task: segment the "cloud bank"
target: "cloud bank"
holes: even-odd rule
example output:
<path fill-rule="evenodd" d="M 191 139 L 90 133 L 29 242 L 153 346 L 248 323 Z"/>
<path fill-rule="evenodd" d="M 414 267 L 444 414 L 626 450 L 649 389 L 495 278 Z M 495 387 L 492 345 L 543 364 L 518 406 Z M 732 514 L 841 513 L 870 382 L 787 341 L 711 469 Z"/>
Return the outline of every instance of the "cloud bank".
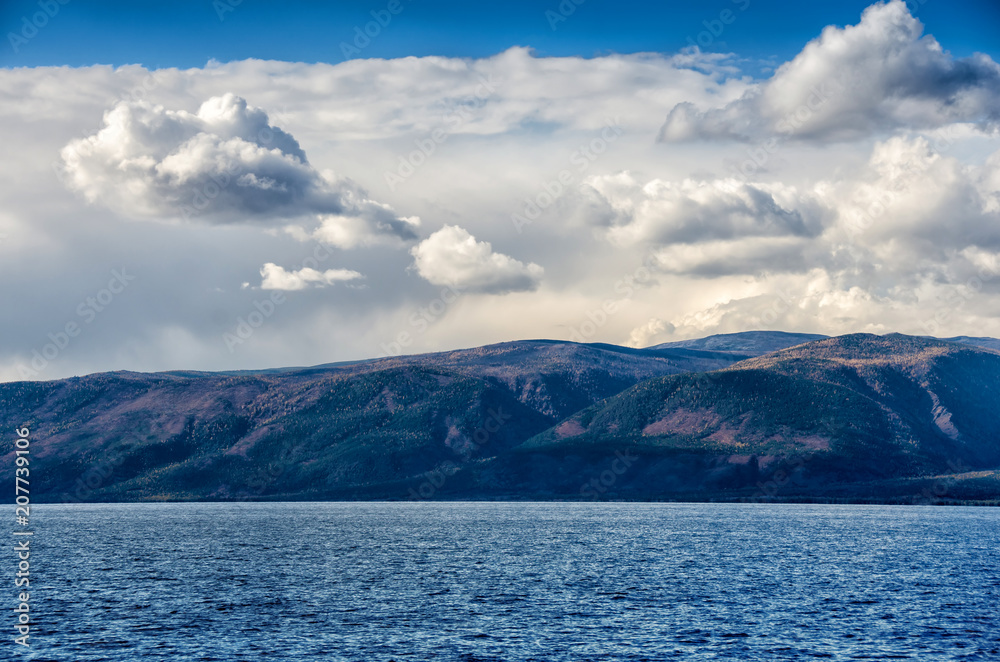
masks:
<path fill-rule="evenodd" d="M 0 69 L 0 139 L 16 158 L 0 162 L 0 271 L 17 314 L 0 323 L 0 377 L 10 379 L 73 321 L 82 329 L 40 375 L 47 378 L 111 369 L 239 369 L 369 358 L 391 350 L 422 352 L 536 336 L 641 345 L 754 327 L 837 334 L 857 331 L 1000 335 L 1000 136 L 993 129 L 997 104 L 996 64 L 986 56 L 955 59 L 897 1 L 872 6 L 855 26 L 828 28 L 767 81 L 740 75 L 737 58 L 697 52 L 548 58 L 519 47 L 479 60 L 441 57 L 358 60 L 333 65 L 248 60 L 185 70 L 114 67 Z M 137 280 L 91 319 L 74 314 L 123 267 Z M 261 326 L 231 353 L 222 338 L 249 315 L 286 294 Z M 414 168 L 403 184 L 389 189 L 384 173 L 398 171 L 402 159 Z M 510 221 L 530 204 L 540 212 L 519 233 Z M 620 118 L 621 135 L 612 143 L 600 139 L 607 118 Z M 767 163 L 737 173 L 731 165 L 764 151 Z M 63 179 L 51 177 L 56 160 Z"/>
<path fill-rule="evenodd" d="M 859 24 L 842 28 L 829 26 L 791 61 L 781 66 L 772 78 L 748 90 L 741 98 L 718 108 L 700 108 L 690 102 L 681 102 L 670 111 L 658 137 L 664 142 L 716 139 L 754 140 L 773 135 L 808 140 L 849 140 L 896 129 L 931 129 L 958 122 L 974 123 L 986 131 L 995 131 L 1000 117 L 1000 66 L 986 55 L 978 54 L 970 58 L 954 59 L 931 35 L 923 36 L 923 25 L 910 14 L 903 0 L 893 0 L 866 8 Z"/>

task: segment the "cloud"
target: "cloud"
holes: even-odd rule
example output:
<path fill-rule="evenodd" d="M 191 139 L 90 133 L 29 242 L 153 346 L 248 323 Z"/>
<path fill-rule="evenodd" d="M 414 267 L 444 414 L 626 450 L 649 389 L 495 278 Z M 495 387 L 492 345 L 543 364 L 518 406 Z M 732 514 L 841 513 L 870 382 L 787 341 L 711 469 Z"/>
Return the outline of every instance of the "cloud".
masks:
<path fill-rule="evenodd" d="M 675 329 L 674 325 L 660 318 L 653 318 L 644 324 L 632 330 L 626 345 L 633 347 L 644 348 L 649 347 L 664 341 L 674 333 Z"/>
<path fill-rule="evenodd" d="M 110 268 L 127 267 L 138 281 L 84 330 L 43 374 L 50 378 L 110 369 L 234 369 L 374 357 L 403 331 L 413 339 L 404 352 L 434 351 L 525 337 L 568 338 L 610 299 L 623 302 L 589 340 L 610 342 L 643 344 L 750 327 L 831 333 L 879 329 L 921 333 L 932 320 L 942 335 L 1000 335 L 1000 274 L 1000 236 L 1000 152 L 1000 142 L 969 123 L 829 145 L 819 143 L 843 135 L 818 122 L 841 122 L 822 105 L 801 129 L 822 130 L 815 141 L 791 140 L 754 175 L 727 181 L 727 162 L 746 150 L 718 141 L 649 149 L 669 110 L 685 101 L 697 109 L 726 108 L 749 123 L 735 133 L 755 136 L 771 127 L 734 102 L 753 82 L 676 56 L 651 54 L 549 59 L 518 49 L 485 59 L 421 58 L 355 60 L 336 65 L 247 60 L 199 69 L 42 67 L 0 70 L 0 93 L 19 102 L 0 106 L 0 139 L 17 158 L 0 162 L 0 273 L 21 316 L 1 322 L 0 378 L 18 378 L 17 369 L 73 319 L 78 305 L 106 285 Z M 220 339 L 256 308 L 265 282 L 303 289 L 233 354 Z M 197 185 L 211 184 L 216 164 L 238 164 L 248 176 L 233 200 L 221 191 L 186 223 L 124 223 L 109 207 L 132 219 L 179 220 Z M 512 232 L 510 218 L 562 169 L 572 169 L 573 182 L 522 235 Z M 390 192 L 382 177 L 437 129 L 448 135 L 407 183 Z M 461 304 L 415 328 L 412 317 L 437 297 L 426 281 L 464 285 Z M 620 116 L 623 132 L 615 144 L 579 170 L 572 156 L 597 136 L 607 118 Z M 930 102 L 904 97 L 882 99 L 871 93 L 876 128 Z M 71 190 L 51 177 L 51 163 L 68 143 L 83 135 L 74 171 L 64 167 Z M 623 300 L 618 284 L 641 268 L 651 271 Z M 358 270 L 365 278 L 327 282 L 331 267 Z M 423 243 L 420 258 L 408 250 L 445 224 L 462 227 Z M 290 138 L 266 143 L 260 130 L 280 127 Z M 141 88 L 149 104 L 114 102 Z M 55 271 L 32 268 L 40 254 L 59 266 Z M 255 275 L 265 262 L 286 266 L 272 274 Z M 264 110 L 225 100 L 228 91 Z M 857 85 L 880 65 L 866 61 Z M 359 250 L 338 257 L 329 245 Z M 198 110 L 210 98 L 218 108 Z"/>
<path fill-rule="evenodd" d="M 255 223 L 273 226 L 301 216 L 318 216 L 322 225 L 331 214 L 366 228 L 367 235 L 386 235 L 406 240 L 415 239 L 415 219 L 400 219 L 389 206 L 369 200 L 365 191 L 351 181 L 313 168 L 296 139 L 270 123 L 267 113 L 231 93 L 207 99 L 194 114 L 140 101 L 122 101 L 104 115 L 104 126 L 94 135 L 71 141 L 61 152 L 68 186 L 82 193 L 89 202 L 103 204 L 123 215 L 134 218 L 186 219 L 214 223 Z"/>
<path fill-rule="evenodd" d="M 322 287 L 340 282 L 346 282 L 363 278 L 362 274 L 356 271 L 345 269 L 330 269 L 321 272 L 315 269 L 306 267 L 295 271 L 287 271 L 282 267 L 273 263 L 267 263 L 259 270 L 262 277 L 261 289 L 268 290 L 275 290 L 294 291 L 306 289 L 312 285 Z"/>
<path fill-rule="evenodd" d="M 758 274 L 764 271 L 800 273 L 807 271 L 818 262 L 828 262 L 822 254 L 825 248 L 815 242 L 795 237 L 764 238 L 752 237 L 743 239 L 708 242 L 694 245 L 684 244 L 671 245 L 654 251 L 660 272 L 702 278 L 711 278 L 720 276 L 746 274 Z"/>
<path fill-rule="evenodd" d="M 980 166 L 970 166 L 947 154 L 951 141 L 933 141 L 919 137 L 895 137 L 874 146 L 865 171 L 859 176 L 829 187 L 829 199 L 838 201 L 841 226 L 852 236 L 860 238 L 868 248 L 878 253 L 880 262 L 892 264 L 902 261 L 911 270 L 925 262 L 932 264 L 945 263 L 955 252 L 968 248 L 1000 250 L 1000 200 L 997 193 L 1000 182 L 1000 151 L 996 152 Z"/>
<path fill-rule="evenodd" d="M 656 131 L 663 119 L 649 112 L 644 104 L 666 109 L 683 100 L 703 101 L 736 99 L 746 87 L 744 80 L 732 76 L 728 57 L 693 51 L 671 55 L 655 53 L 611 54 L 593 57 L 538 57 L 530 48 L 512 47 L 493 56 L 473 59 L 431 56 L 394 59 L 356 59 L 336 65 L 275 62 L 233 62 L 219 66 L 216 75 L 243 77 L 254 90 L 254 98 L 268 99 L 268 107 L 281 108 L 290 89 L 296 96 L 290 117 L 311 119 L 316 127 L 335 126 L 341 140 L 381 140 L 400 135 L 426 137 L 436 128 L 455 135 L 495 135 L 541 127 L 589 131 L 602 128 L 609 117 L 619 117 L 630 130 Z"/>
<path fill-rule="evenodd" d="M 382 244 L 393 244 L 416 238 L 416 229 L 420 223 L 419 217 L 398 217 L 391 207 L 370 200 L 364 199 L 358 201 L 356 208 L 362 211 L 361 215 L 332 214 L 318 216 L 319 226 L 310 236 L 316 240 L 345 249 Z"/>
<path fill-rule="evenodd" d="M 864 167 L 793 186 L 786 183 L 688 179 L 677 181 L 657 179 L 641 182 L 628 172 L 590 177 L 572 203 L 571 210 L 615 248 L 641 247 L 656 258 L 660 272 L 701 278 L 758 273 L 804 273 L 817 266 L 837 273 L 867 264 L 868 277 L 914 284 L 923 278 L 947 279 L 972 269 L 962 251 L 1000 251 L 1000 150 L 987 157 L 980 166 L 966 164 L 950 153 L 960 132 L 947 127 L 933 137 L 897 136 L 874 144 Z"/>
<path fill-rule="evenodd" d="M 810 197 L 828 213 L 821 233 L 815 236 L 753 237 L 692 243 L 674 243 L 653 249 L 659 269 L 667 273 L 700 277 L 708 285 L 722 283 L 727 285 L 677 316 L 657 318 L 633 328 L 628 341 L 636 347 L 662 340 L 764 328 L 831 333 L 903 331 L 933 335 L 971 334 L 996 314 L 1000 289 L 1000 151 L 992 153 L 979 166 L 968 165 L 949 153 L 954 144 L 946 132 L 936 137 L 897 136 L 875 144 L 865 167 L 828 180 L 815 182 Z"/>
<path fill-rule="evenodd" d="M 832 275 L 823 269 L 814 269 L 803 275 L 788 275 L 760 281 L 746 295 L 726 297 L 721 301 L 687 311 L 669 320 L 653 320 L 632 330 L 629 341 L 632 346 L 647 346 L 666 341 L 714 334 L 766 329 L 806 332 L 813 330 L 833 334 L 859 332 L 885 333 L 903 326 L 902 322 L 909 317 L 909 332 L 918 332 L 921 306 L 917 300 L 902 302 L 899 293 L 879 293 L 851 283 L 843 275 Z"/>
<path fill-rule="evenodd" d="M 587 202 L 596 221 L 605 226 L 607 239 L 616 245 L 633 245 L 638 243 L 685 244 L 750 237 L 815 237 L 821 232 L 825 214 L 817 202 L 789 187 L 744 183 L 731 179 L 704 181 L 689 179 L 677 182 L 655 179 L 640 185 L 630 173 L 624 172 L 616 175 L 593 177 L 587 180 L 590 198 Z"/>
<path fill-rule="evenodd" d="M 424 279 L 433 284 L 450 286 L 462 290 L 498 294 L 519 291 L 536 290 L 543 274 L 543 268 L 533 263 L 525 264 L 504 254 L 494 252 L 489 242 L 479 242 L 466 230 L 457 226 L 447 225 L 411 249 L 417 271 Z"/>
<path fill-rule="evenodd" d="M 642 247 L 656 257 L 661 272 L 706 277 L 734 274 L 753 274 L 763 270 L 805 272 L 817 258 L 816 240 L 835 219 L 835 211 L 813 192 L 799 190 L 789 185 L 741 182 L 734 179 L 706 180 L 687 179 L 677 182 L 655 179 L 640 184 L 630 172 L 590 177 L 575 203 L 585 222 L 593 226 L 606 241 L 619 248 Z"/>
<path fill-rule="evenodd" d="M 976 123 L 986 131 L 996 130 L 1000 114 L 1000 66 L 983 53 L 956 60 L 930 35 L 922 36 L 923 25 L 912 16 L 902 0 L 893 0 L 866 8 L 858 25 L 843 27 L 829 26 L 791 61 L 781 66 L 772 78 L 746 91 L 741 98 L 720 107 L 703 110 L 690 101 L 674 105 L 661 129 L 659 139 L 665 142 L 704 139 L 752 140 L 771 135 L 817 140 L 848 140 L 898 128 L 927 129 L 962 122 Z"/>

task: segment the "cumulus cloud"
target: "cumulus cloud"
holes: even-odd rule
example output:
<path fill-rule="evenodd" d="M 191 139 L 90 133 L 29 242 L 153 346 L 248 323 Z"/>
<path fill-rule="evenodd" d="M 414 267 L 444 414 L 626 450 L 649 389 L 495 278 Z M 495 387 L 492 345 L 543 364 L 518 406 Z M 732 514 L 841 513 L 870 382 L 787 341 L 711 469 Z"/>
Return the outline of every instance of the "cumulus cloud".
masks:
<path fill-rule="evenodd" d="M 311 268 L 305 267 L 295 271 L 287 271 L 282 267 L 274 263 L 267 263 L 259 270 L 262 277 L 261 289 L 292 291 L 302 290 L 312 286 L 322 287 L 328 285 L 333 285 L 339 282 L 347 282 L 363 278 L 362 274 L 356 271 L 345 269 L 332 269 L 321 271 Z"/>
<path fill-rule="evenodd" d="M 896 136 L 873 145 L 867 164 L 861 170 L 840 172 L 836 177 L 807 181 L 797 186 L 781 183 L 745 182 L 734 179 L 672 181 L 657 179 L 641 182 L 628 172 L 590 177 L 574 202 L 576 213 L 607 241 L 618 248 L 641 247 L 656 258 L 661 272 L 705 278 L 740 274 L 779 273 L 804 273 L 817 266 L 835 273 L 864 266 L 869 276 L 913 284 L 923 278 L 946 279 L 969 272 L 973 267 L 963 256 L 964 250 L 1000 251 L 1000 151 L 974 167 L 948 153 L 955 144 L 954 131 L 942 130 L 936 137 Z"/>
<path fill-rule="evenodd" d="M 904 303 L 898 293 L 879 293 L 858 285 L 852 285 L 846 275 L 832 275 L 825 269 L 814 269 L 801 276 L 787 276 L 759 281 L 746 295 L 729 297 L 707 306 L 687 311 L 669 320 L 653 320 L 634 329 L 629 336 L 632 346 L 647 346 L 670 340 L 702 336 L 715 333 L 731 333 L 763 329 L 798 331 L 817 330 L 830 334 L 861 332 L 884 333 L 903 326 L 900 322 L 910 316 L 909 326 L 913 332 L 922 305 L 914 298 Z"/>
<path fill-rule="evenodd" d="M 911 270 L 923 262 L 942 264 L 957 252 L 969 248 L 1000 250 L 1000 210 L 997 193 L 1000 152 L 995 153 L 981 166 L 970 166 L 939 150 L 950 148 L 949 142 L 935 144 L 923 137 L 913 137 L 895 137 L 875 145 L 864 173 L 859 177 L 832 185 L 829 189 L 829 198 L 839 201 L 841 224 L 850 236 L 863 238 L 865 246 L 879 253 L 880 262 L 892 264 L 903 260 Z"/>
<path fill-rule="evenodd" d="M 400 217 L 387 205 L 365 199 L 359 201 L 356 208 L 362 211 L 361 215 L 331 214 L 318 216 L 319 227 L 312 232 L 311 238 L 345 249 L 389 243 L 416 238 L 416 229 L 420 223 L 419 217 Z"/>
<path fill-rule="evenodd" d="M 674 325 L 667 321 L 659 318 L 652 318 L 647 322 L 631 331 L 627 342 L 627 346 L 643 348 L 652 346 L 661 342 L 665 342 L 675 331 Z"/>
<path fill-rule="evenodd" d="M 809 198 L 827 211 L 822 232 L 813 236 L 757 236 L 692 243 L 669 243 L 652 249 L 661 272 L 705 278 L 704 283 L 727 283 L 702 302 L 673 317 L 658 317 L 634 327 L 629 336 L 630 345 L 643 346 L 670 339 L 765 328 L 832 333 L 863 331 L 882 333 L 895 330 L 932 335 L 954 335 L 954 330 L 982 324 L 996 310 L 1000 281 L 1000 207 L 998 203 L 1000 152 L 990 155 L 980 166 L 968 165 L 949 153 L 952 143 L 944 133 L 935 139 L 921 136 L 899 136 L 874 144 L 865 168 L 813 184 Z"/>
<path fill-rule="evenodd" d="M 401 219 L 388 206 L 370 200 L 362 189 L 349 180 L 313 168 L 296 139 L 271 123 L 266 112 L 232 93 L 207 99 L 194 114 L 181 110 L 172 110 L 143 101 L 122 101 L 104 115 L 104 126 L 94 135 L 71 141 L 61 152 L 68 186 L 82 193 L 88 201 L 105 205 L 126 216 L 146 218 L 181 218 L 212 223 L 258 223 L 272 225 L 303 216 L 318 216 L 322 225 L 329 216 L 349 219 L 357 226 L 364 226 L 367 233 L 415 240 L 415 219 Z"/>
<path fill-rule="evenodd" d="M 595 221 L 605 226 L 607 238 L 617 245 L 631 245 L 642 242 L 691 244 L 714 240 L 726 240 L 751 236 L 768 237 L 796 236 L 811 237 L 818 235 L 822 229 L 824 212 L 817 202 L 789 187 L 744 183 L 733 179 L 706 181 L 687 179 L 679 183 L 655 179 L 641 185 L 628 171 L 616 175 L 592 177 L 587 181 L 590 207 Z"/>
<path fill-rule="evenodd" d="M 923 36 L 923 25 L 912 16 L 902 0 L 893 0 L 866 8 L 858 25 L 843 27 L 829 26 L 791 61 L 781 66 L 772 78 L 746 91 L 740 99 L 716 108 L 703 109 L 688 101 L 675 105 L 670 112 L 658 138 L 663 141 L 726 138 L 748 140 L 769 135 L 821 140 L 846 140 L 897 128 L 926 129 L 959 122 L 977 123 L 985 130 L 995 130 L 1000 116 L 1000 65 L 981 53 L 968 58 L 954 59 L 931 35 Z"/>
<path fill-rule="evenodd" d="M 504 254 L 494 252 L 489 242 L 477 241 L 474 236 L 461 227 L 447 225 L 411 249 L 417 271 L 424 279 L 433 284 L 450 286 L 462 290 L 498 294 L 519 291 L 529 291 L 537 288 L 543 273 L 542 267 L 533 263 L 525 264 Z"/>
<path fill-rule="evenodd" d="M 816 257 L 815 241 L 833 221 L 835 214 L 815 192 L 799 190 L 789 185 L 742 182 L 734 179 L 669 181 L 656 179 L 641 183 L 630 173 L 589 177 L 576 202 L 582 216 L 611 244 L 621 248 L 643 246 L 656 257 L 661 271 L 703 277 L 733 274 L 757 273 L 762 270 L 805 271 Z"/>

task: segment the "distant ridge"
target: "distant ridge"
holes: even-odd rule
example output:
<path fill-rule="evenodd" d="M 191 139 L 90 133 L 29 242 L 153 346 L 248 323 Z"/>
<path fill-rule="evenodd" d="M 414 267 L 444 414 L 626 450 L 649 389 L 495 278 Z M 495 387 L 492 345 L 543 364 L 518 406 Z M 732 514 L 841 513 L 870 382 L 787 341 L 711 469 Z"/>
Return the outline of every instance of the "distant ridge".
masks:
<path fill-rule="evenodd" d="M 956 337 L 941 339 L 945 341 L 981 347 L 998 351 L 1000 351 L 1000 339 L 985 337 L 956 336 Z"/>
<path fill-rule="evenodd" d="M 746 331 L 748 332 L 712 335 L 702 338 L 664 343 L 648 348 L 652 349 L 685 348 L 719 351 L 738 352 L 746 354 L 758 355 L 767 353 L 804 343 L 827 338 L 828 336 L 817 334 L 793 333 L 777 331 Z"/>
<path fill-rule="evenodd" d="M 780 350 L 803 343 L 829 338 L 830 336 L 819 334 L 795 333 L 779 331 L 749 331 L 736 333 L 710 335 L 706 337 L 687 340 L 667 342 L 646 348 L 652 350 L 684 348 L 758 355 Z M 959 336 L 948 338 L 938 338 L 930 336 L 920 336 L 925 338 L 981 347 L 1000 352 L 1000 338 Z"/>
<path fill-rule="evenodd" d="M 616 494 L 715 493 L 753 484 L 755 478 L 780 472 L 795 479 L 782 486 L 785 496 L 813 497 L 835 494 L 871 499 L 887 498 L 878 481 L 986 471 L 993 476 L 1000 467 L 1000 432 L 994 422 L 1000 407 L 1000 354 L 960 343 L 901 335 L 853 334 L 811 342 L 745 360 L 722 370 L 650 379 L 577 414 L 519 447 L 519 451 L 536 454 L 535 465 L 568 452 L 606 455 L 621 447 L 650 461 L 616 483 Z"/>

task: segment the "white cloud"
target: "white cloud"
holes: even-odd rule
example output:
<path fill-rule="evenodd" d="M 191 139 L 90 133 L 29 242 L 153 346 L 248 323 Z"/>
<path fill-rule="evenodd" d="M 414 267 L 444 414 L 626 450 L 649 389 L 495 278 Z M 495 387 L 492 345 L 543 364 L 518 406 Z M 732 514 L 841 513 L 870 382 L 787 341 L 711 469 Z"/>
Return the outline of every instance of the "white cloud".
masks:
<path fill-rule="evenodd" d="M 678 183 L 656 179 L 640 185 L 628 171 L 617 175 L 593 177 L 587 180 L 590 206 L 594 221 L 605 226 L 607 239 L 616 245 L 633 245 L 639 243 L 665 244 L 670 243 L 687 244 L 752 237 L 814 237 L 821 232 L 825 213 L 815 200 L 791 188 L 778 185 L 750 184 L 731 179 L 708 181 L 686 179 Z"/>
<path fill-rule="evenodd" d="M 362 274 L 356 271 L 344 269 L 329 269 L 322 272 L 312 268 L 305 267 L 295 271 L 287 271 L 282 267 L 273 263 L 266 263 L 260 270 L 262 278 L 261 290 L 275 290 L 294 291 L 306 289 L 312 285 L 320 287 L 335 284 L 339 282 L 347 282 L 363 278 Z"/>
<path fill-rule="evenodd" d="M 686 179 L 678 182 L 656 179 L 641 184 L 630 172 L 588 178 L 576 202 L 582 216 L 606 241 L 619 248 L 642 247 L 656 259 L 661 272 L 701 277 L 758 273 L 763 270 L 803 272 L 814 266 L 819 238 L 836 217 L 835 211 L 812 190 L 803 191 L 788 185 L 765 183 L 745 183 L 734 179 L 704 180 Z"/>
<path fill-rule="evenodd" d="M 365 191 L 351 181 L 314 168 L 293 136 L 270 124 L 266 111 L 248 105 L 245 100 L 230 93 L 206 100 L 195 114 L 172 110 L 143 101 L 122 101 L 104 115 L 104 127 L 92 136 L 71 141 L 61 152 L 69 185 L 91 202 L 101 203 L 128 217 L 198 220 L 213 223 L 260 223 L 275 226 L 304 215 L 337 215 L 365 228 L 368 235 L 386 235 L 401 239 L 415 239 L 414 219 L 400 219 L 389 206 L 369 200 Z"/>
<path fill-rule="evenodd" d="M 955 157 L 935 149 L 932 143 L 921 137 L 895 137 L 874 146 L 866 170 L 857 176 L 829 187 L 828 198 L 840 208 L 840 223 L 848 233 L 863 240 L 865 246 L 876 252 L 880 262 L 891 264 L 900 263 L 911 269 L 925 262 L 943 264 L 953 252 L 972 247 L 1000 250 L 1000 216 L 995 185 L 999 151 L 978 167 L 966 165 Z M 951 146 L 945 142 L 937 147 L 947 149 Z"/>
<path fill-rule="evenodd" d="M 296 102 L 286 115 L 317 127 L 336 127 L 338 139 L 353 141 L 380 140 L 402 135 L 427 137 L 436 127 L 452 134 L 487 136 L 507 133 L 533 125 L 551 125 L 570 130 L 599 130 L 610 117 L 621 117 L 625 127 L 653 131 L 663 122 L 644 107 L 668 108 L 684 100 L 736 99 L 747 86 L 743 80 L 724 75 L 733 70 L 719 54 L 688 52 L 674 55 L 651 53 L 605 55 L 596 57 L 539 57 L 526 47 L 513 47 L 494 56 L 472 59 L 430 56 L 395 59 L 355 59 L 336 65 L 254 61 L 227 63 L 212 70 L 216 76 L 238 78 L 268 107 L 283 108 L 291 91 Z"/>
<path fill-rule="evenodd" d="M 362 200 L 357 207 L 365 211 L 365 217 L 336 214 L 322 215 L 318 217 L 319 225 L 308 237 L 345 249 L 384 244 L 397 244 L 414 236 L 421 219 L 417 217 L 397 217 L 390 207 L 368 200 Z"/>
<path fill-rule="evenodd" d="M 989 157 L 979 166 L 969 166 L 947 152 L 955 147 L 952 139 L 897 136 L 874 145 L 862 169 L 831 174 L 831 178 L 804 182 L 800 186 L 770 182 L 743 182 L 733 179 L 672 181 L 655 178 L 644 183 L 628 172 L 590 177 L 574 201 L 577 213 L 607 241 L 618 248 L 641 247 L 657 259 L 661 272 L 704 278 L 738 274 L 804 273 L 817 266 L 835 273 L 865 265 L 871 277 L 877 269 L 883 281 L 912 282 L 931 276 L 942 280 L 972 269 L 962 252 L 971 249 L 1000 251 L 1000 150 Z"/>
<path fill-rule="evenodd" d="M 537 288 L 543 273 L 542 267 L 533 263 L 525 264 L 504 254 L 494 252 L 490 243 L 477 241 L 469 232 L 460 227 L 447 225 L 411 249 L 417 271 L 424 279 L 433 284 L 450 286 L 461 290 L 500 294 L 517 291 L 529 291 Z"/>
<path fill-rule="evenodd" d="M 152 216 L 189 214 L 231 218 L 233 212 L 241 217 L 299 212 L 297 207 L 317 187 L 319 176 L 309 165 L 297 141 L 269 123 L 265 111 L 248 106 L 244 100 L 233 95 L 212 98 L 203 103 L 196 114 L 170 110 L 144 102 L 123 101 L 105 114 L 103 129 L 91 136 L 70 142 L 62 152 L 70 186 L 82 192 L 89 201 L 103 203 L 126 215 Z"/>
<path fill-rule="evenodd" d="M 855 139 L 875 132 L 903 128 L 926 129 L 959 122 L 979 123 L 985 130 L 995 130 L 1000 116 L 1000 66 L 984 54 L 956 60 L 931 36 L 922 36 L 923 25 L 912 16 L 902 0 L 893 0 L 866 8 L 858 25 L 844 27 L 828 26 L 791 61 L 781 66 L 772 78 L 748 90 L 738 101 L 705 110 L 690 101 L 678 104 L 670 112 L 659 136 L 664 141 L 723 138 L 751 139 L 774 134 L 809 139 L 830 140 Z"/>
<path fill-rule="evenodd" d="M 675 329 L 674 325 L 669 322 L 659 318 L 653 318 L 644 324 L 632 330 L 626 343 L 628 346 L 642 348 L 649 347 L 664 342 L 674 333 Z"/>
<path fill-rule="evenodd" d="M 895 137 L 873 145 L 866 167 L 829 180 L 814 182 L 809 199 L 828 211 L 822 232 L 813 236 L 755 236 L 752 228 L 741 237 L 692 243 L 674 242 L 653 249 L 661 272 L 707 278 L 724 288 L 677 315 L 653 319 L 635 326 L 628 337 L 631 345 L 642 346 L 665 340 L 756 329 L 811 331 L 833 334 L 861 331 L 883 333 L 896 330 L 933 335 L 982 334 L 998 310 L 1000 287 L 1000 209 L 997 204 L 997 170 L 1000 152 L 993 153 L 979 166 L 968 165 L 949 153 L 954 144 L 917 137 Z"/>

